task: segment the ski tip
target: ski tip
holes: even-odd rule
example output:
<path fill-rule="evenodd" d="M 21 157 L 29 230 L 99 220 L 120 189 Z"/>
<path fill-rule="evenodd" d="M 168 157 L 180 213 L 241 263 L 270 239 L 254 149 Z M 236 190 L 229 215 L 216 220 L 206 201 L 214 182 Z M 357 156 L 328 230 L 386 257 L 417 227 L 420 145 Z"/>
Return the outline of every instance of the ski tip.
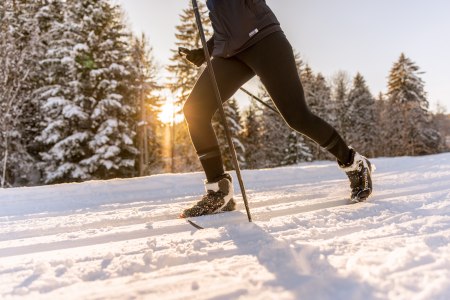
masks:
<path fill-rule="evenodd" d="M 195 227 L 195 228 L 200 230 L 205 229 L 204 227 L 200 226 L 192 221 L 188 219 L 187 222 L 194 227 Z"/>
<path fill-rule="evenodd" d="M 177 217 L 180 219 L 184 219 L 187 217 L 182 213 Z"/>

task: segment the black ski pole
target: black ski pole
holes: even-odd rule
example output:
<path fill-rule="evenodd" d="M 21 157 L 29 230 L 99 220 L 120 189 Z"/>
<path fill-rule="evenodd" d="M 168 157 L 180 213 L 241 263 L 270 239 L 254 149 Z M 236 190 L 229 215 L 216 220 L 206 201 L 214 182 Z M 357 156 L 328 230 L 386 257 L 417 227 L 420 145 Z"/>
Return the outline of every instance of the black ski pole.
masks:
<path fill-rule="evenodd" d="M 263 105 L 270 109 L 274 112 L 278 114 L 280 113 L 274 108 L 270 105 L 265 102 L 244 88 L 242 87 L 241 86 L 240 90 L 248 95 Z"/>
<path fill-rule="evenodd" d="M 249 222 L 252 222 L 252 220 L 248 203 L 244 185 L 242 178 L 238 161 L 234 145 L 232 140 L 230 131 L 227 124 L 226 117 L 223 107 L 222 101 L 217 82 L 215 76 L 209 52 L 207 47 L 206 40 L 197 2 L 196 0 L 192 0 L 193 8 L 199 33 L 203 47 L 208 70 L 215 94 L 226 135 L 233 163 L 239 183 L 241 191 Z"/>

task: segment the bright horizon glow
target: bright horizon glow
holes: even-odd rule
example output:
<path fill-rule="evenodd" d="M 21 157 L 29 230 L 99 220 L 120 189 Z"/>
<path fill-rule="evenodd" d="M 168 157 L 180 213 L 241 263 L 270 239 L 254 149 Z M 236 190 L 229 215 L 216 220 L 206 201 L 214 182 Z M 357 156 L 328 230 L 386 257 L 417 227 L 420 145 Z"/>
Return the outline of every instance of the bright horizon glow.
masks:
<path fill-rule="evenodd" d="M 160 94 L 161 98 L 165 99 L 165 103 L 162 105 L 161 110 L 158 114 L 158 119 L 165 124 L 172 124 L 175 120 L 175 123 L 180 123 L 184 121 L 184 116 L 181 112 L 181 107 L 177 106 L 174 105 L 174 100 L 176 96 L 172 94 L 170 90 L 164 89 Z M 174 116 L 175 114 L 175 118 L 174 120 Z"/>

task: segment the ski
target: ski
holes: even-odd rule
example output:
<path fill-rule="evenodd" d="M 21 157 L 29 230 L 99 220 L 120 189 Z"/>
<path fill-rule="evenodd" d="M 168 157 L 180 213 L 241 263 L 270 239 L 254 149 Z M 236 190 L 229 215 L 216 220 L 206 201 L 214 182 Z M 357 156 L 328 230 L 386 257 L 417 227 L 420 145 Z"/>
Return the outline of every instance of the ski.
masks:
<path fill-rule="evenodd" d="M 201 230 L 206 228 L 202 227 L 191 220 L 188 219 L 187 222 L 191 225 L 197 229 Z"/>
<path fill-rule="evenodd" d="M 206 215 L 197 217 L 189 218 L 186 219 L 187 223 L 199 230 L 209 228 L 215 228 L 231 224 L 242 223 L 240 222 L 246 223 L 248 222 L 247 217 L 243 212 L 237 211 L 232 211 L 230 212 L 222 212 L 210 215 Z"/>

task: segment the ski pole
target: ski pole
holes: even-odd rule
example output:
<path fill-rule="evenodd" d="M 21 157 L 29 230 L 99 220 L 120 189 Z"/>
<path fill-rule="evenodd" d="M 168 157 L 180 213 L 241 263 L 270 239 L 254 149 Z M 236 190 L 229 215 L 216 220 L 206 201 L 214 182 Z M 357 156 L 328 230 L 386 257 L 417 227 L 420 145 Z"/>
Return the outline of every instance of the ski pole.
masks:
<path fill-rule="evenodd" d="M 279 114 L 279 112 L 274 108 L 270 105 L 265 102 L 244 88 L 242 87 L 241 86 L 240 90 L 248 95 L 257 101 L 271 110 L 276 113 Z"/>
<path fill-rule="evenodd" d="M 227 125 L 226 116 L 224 111 L 221 97 L 220 93 L 216 79 L 211 61 L 211 58 L 207 47 L 206 40 L 202 23 L 199 11 L 197 0 L 192 0 L 193 8 L 195 16 L 198 29 L 203 47 L 204 52 L 208 70 L 215 94 L 220 113 L 224 127 L 233 163 L 239 183 L 245 206 L 249 222 L 252 222 L 252 220 L 248 203 L 244 185 L 242 178 L 238 161 L 234 145 L 232 140 L 230 131 Z"/>

